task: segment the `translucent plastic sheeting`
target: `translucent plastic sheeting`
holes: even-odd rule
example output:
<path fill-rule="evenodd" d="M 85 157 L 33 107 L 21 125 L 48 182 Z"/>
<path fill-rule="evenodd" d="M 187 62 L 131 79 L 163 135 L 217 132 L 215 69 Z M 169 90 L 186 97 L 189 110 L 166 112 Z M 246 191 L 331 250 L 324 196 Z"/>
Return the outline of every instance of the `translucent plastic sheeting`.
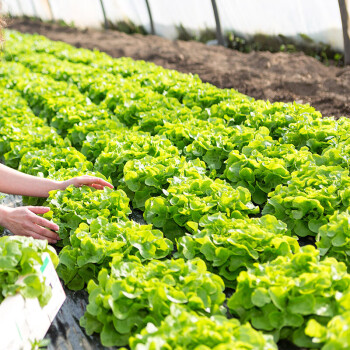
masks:
<path fill-rule="evenodd" d="M 306 34 L 316 42 L 323 42 L 329 44 L 336 49 L 343 50 L 343 40 L 342 27 L 338 0 L 294 0 L 290 1 L 274 0 L 216 0 L 218 7 L 223 31 L 234 30 L 238 33 L 246 35 L 253 35 L 259 33 L 269 35 L 276 35 L 281 34 L 286 36 L 297 37 L 299 33 Z"/>
<path fill-rule="evenodd" d="M 172 39 L 177 38 L 178 34 L 177 28 L 181 25 L 185 28 L 193 32 L 198 33 L 207 28 L 215 29 L 215 21 L 212 6 L 210 0 L 149 0 L 154 22 L 156 34 Z"/>
<path fill-rule="evenodd" d="M 34 5 L 34 9 L 37 17 L 41 18 L 43 20 L 52 20 L 53 18 L 51 11 L 49 0 L 32 0 Z"/>
<path fill-rule="evenodd" d="M 8 8 L 8 12 L 12 15 L 25 15 L 34 17 L 36 16 L 36 12 L 34 8 L 34 4 L 32 0 L 3 0 L 2 2 L 4 9 L 5 13 Z"/>
<path fill-rule="evenodd" d="M 276 35 L 281 34 L 286 36 L 298 38 L 300 34 L 305 34 L 317 42 L 323 42 L 330 45 L 336 49 L 343 50 L 343 43 L 342 28 L 338 0 L 216 0 L 220 17 L 223 32 L 232 31 L 247 36 L 257 34 Z M 172 39 L 178 38 L 178 29 L 181 25 L 187 30 L 198 34 L 202 29 L 215 29 L 215 23 L 211 0 L 149 0 L 153 18 L 156 34 Z M 102 28 L 104 21 L 100 0 L 48 0 L 51 5 L 54 19 L 61 19 L 68 23 L 72 23 L 79 27 L 89 27 Z M 150 21 L 144 0 L 103 0 L 107 18 L 113 23 L 128 19 L 138 25 L 143 25 L 147 31 L 150 31 Z M 3 0 L 8 12 L 13 15 L 25 14 L 31 16 L 37 16 L 43 19 L 47 19 L 47 11 L 42 9 L 45 5 L 43 0 Z"/>
<path fill-rule="evenodd" d="M 52 13 L 51 15 L 49 0 L 2 0 L 3 10 L 5 13 L 9 13 L 14 16 L 20 16 L 25 15 L 30 16 L 37 17 L 43 20 L 52 20 Z"/>
<path fill-rule="evenodd" d="M 143 0 L 103 0 L 105 10 L 107 19 L 112 23 L 115 24 L 121 21 L 132 21 L 136 25 L 142 25 L 148 33 L 151 31 L 149 16 L 147 11 L 146 2 Z"/>
<path fill-rule="evenodd" d="M 104 21 L 101 5 L 99 0 L 52 0 L 50 1 L 53 13 L 55 19 L 60 19 L 64 20 L 67 24 L 72 24 L 78 27 L 90 27 L 101 28 Z"/>
<path fill-rule="evenodd" d="M 19 4 L 17 1 L 9 0 L 4 0 L 2 3 L 2 11 L 5 13 L 9 13 L 14 16 L 19 16 L 23 15 L 23 11 L 20 9 Z"/>

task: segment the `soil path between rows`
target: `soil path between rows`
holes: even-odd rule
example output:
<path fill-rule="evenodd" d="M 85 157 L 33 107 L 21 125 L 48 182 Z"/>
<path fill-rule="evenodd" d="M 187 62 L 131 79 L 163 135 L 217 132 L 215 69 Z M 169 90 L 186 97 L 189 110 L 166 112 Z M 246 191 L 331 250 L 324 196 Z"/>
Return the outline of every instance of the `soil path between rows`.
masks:
<path fill-rule="evenodd" d="M 253 52 L 246 54 L 219 46 L 209 46 L 198 42 L 177 40 L 173 41 L 156 36 L 145 36 L 138 34 L 130 35 L 116 31 L 89 29 L 83 30 L 26 19 L 10 19 L 8 27 L 26 33 L 38 33 L 54 40 L 64 41 L 77 47 L 81 47 L 103 51 L 114 57 L 128 56 L 133 58 L 153 62 L 166 68 L 175 69 L 182 72 L 198 74 L 204 82 L 209 82 L 221 88 L 233 88 L 254 98 L 275 101 L 310 103 L 325 116 L 350 117 L 350 67 L 345 67 L 326 66 L 315 59 L 302 53 L 285 53 Z"/>

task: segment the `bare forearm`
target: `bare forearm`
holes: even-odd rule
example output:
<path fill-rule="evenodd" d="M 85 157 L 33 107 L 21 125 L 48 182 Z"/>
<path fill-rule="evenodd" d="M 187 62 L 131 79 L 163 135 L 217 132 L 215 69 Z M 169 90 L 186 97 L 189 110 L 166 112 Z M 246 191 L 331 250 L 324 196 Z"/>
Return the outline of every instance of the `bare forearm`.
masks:
<path fill-rule="evenodd" d="M 61 182 L 43 178 L 41 178 L 25 174 L 0 164 L 0 192 L 19 195 L 39 197 L 48 197 L 48 192 L 52 190 L 59 189 L 64 189 L 66 186 Z"/>

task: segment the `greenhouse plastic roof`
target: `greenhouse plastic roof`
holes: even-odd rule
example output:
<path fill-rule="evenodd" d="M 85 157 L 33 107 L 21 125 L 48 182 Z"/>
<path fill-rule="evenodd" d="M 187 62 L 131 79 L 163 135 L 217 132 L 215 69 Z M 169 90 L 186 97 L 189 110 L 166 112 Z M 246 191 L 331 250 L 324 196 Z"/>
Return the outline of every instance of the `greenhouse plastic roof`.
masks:
<path fill-rule="evenodd" d="M 315 41 L 330 44 L 334 49 L 343 50 L 343 43 L 342 28 L 338 0 L 294 0 L 290 1 L 272 0 L 216 0 L 223 32 L 230 31 L 247 36 L 257 34 L 276 35 L 280 34 L 297 38 L 301 34 L 305 34 Z M 138 25 L 142 25 L 149 33 L 151 29 L 150 20 L 145 0 L 37 0 L 3 0 L 3 11 L 15 16 L 20 16 L 24 15 L 38 17 L 43 20 L 61 20 L 79 27 L 101 27 L 104 22 L 104 17 L 101 4 L 104 6 L 107 19 L 112 23 L 129 20 Z M 181 25 L 188 30 L 197 33 L 205 29 L 215 29 L 215 22 L 211 0 L 148 0 L 152 15 L 156 34 L 172 39 L 177 38 L 177 28 Z"/>

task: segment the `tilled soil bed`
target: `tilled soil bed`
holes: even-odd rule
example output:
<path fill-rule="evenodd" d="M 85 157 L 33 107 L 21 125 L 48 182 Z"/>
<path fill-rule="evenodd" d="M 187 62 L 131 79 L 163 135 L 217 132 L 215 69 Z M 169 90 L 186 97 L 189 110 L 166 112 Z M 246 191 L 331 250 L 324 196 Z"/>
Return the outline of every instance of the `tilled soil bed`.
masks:
<path fill-rule="evenodd" d="M 78 47 L 101 50 L 115 57 L 127 56 L 153 62 L 166 68 L 175 69 L 182 72 L 198 74 L 203 81 L 208 82 L 222 88 L 233 88 L 254 98 L 275 101 L 309 103 L 326 116 L 350 116 L 350 67 L 345 67 L 326 66 L 315 59 L 302 53 L 285 53 L 253 52 L 246 54 L 219 46 L 208 46 L 199 42 L 173 41 L 152 35 L 146 36 L 138 34 L 131 35 L 111 30 L 106 31 L 90 29 L 84 30 L 47 23 L 25 19 L 10 19 L 8 27 L 22 32 L 42 34 L 53 40 L 61 40 Z"/>

